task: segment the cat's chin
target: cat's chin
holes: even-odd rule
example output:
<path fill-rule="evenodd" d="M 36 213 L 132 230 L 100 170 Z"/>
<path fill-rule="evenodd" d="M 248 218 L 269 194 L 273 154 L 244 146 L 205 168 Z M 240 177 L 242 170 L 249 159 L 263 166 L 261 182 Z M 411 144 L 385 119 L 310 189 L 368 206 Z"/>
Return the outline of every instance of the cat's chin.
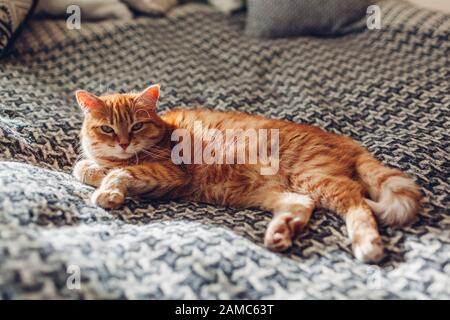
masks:
<path fill-rule="evenodd" d="M 134 153 L 124 152 L 120 152 L 122 153 L 116 153 L 110 156 L 110 158 L 116 158 L 114 159 L 124 160 L 129 159 L 135 155 Z"/>
<path fill-rule="evenodd" d="M 134 153 L 119 153 L 121 154 L 116 154 L 112 157 L 122 160 L 125 160 L 130 158 L 134 156 Z"/>
<path fill-rule="evenodd" d="M 110 161 L 122 161 L 130 159 L 135 156 L 135 153 L 111 153 L 107 154 L 103 153 L 101 154 L 95 153 L 97 154 L 93 154 L 93 157 L 98 159 L 102 159 Z"/>

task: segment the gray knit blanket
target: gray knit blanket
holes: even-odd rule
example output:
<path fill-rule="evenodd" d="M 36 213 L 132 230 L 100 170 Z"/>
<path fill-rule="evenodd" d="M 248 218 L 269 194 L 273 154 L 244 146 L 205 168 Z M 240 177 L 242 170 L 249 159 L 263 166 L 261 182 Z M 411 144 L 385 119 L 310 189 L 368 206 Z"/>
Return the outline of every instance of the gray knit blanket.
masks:
<path fill-rule="evenodd" d="M 68 30 L 64 21 L 37 20 L 31 22 L 18 40 L 13 55 L 0 63 L 0 299 L 62 298 L 179 299 L 219 298 L 230 299 L 313 299 L 378 298 L 407 299 L 450 298 L 449 132 L 450 120 L 450 17 L 420 9 L 399 1 L 382 3 L 382 28 L 335 38 L 304 37 L 268 40 L 246 37 L 243 32 L 244 15 L 226 16 L 205 6 L 180 7 L 165 18 L 138 18 L 130 21 L 82 22 L 80 30 Z M 70 174 L 79 146 L 78 136 L 82 117 L 74 98 L 74 90 L 81 88 L 100 94 L 109 91 L 123 92 L 141 89 L 153 83 L 161 83 L 162 93 L 159 108 L 161 112 L 174 107 L 204 106 L 224 110 L 236 110 L 315 125 L 356 139 L 385 164 L 403 170 L 412 176 L 422 188 L 425 197 L 422 211 L 414 224 L 403 229 L 381 228 L 386 255 L 379 265 L 365 265 L 353 258 L 343 221 L 327 210 L 316 210 L 310 223 L 292 249 L 282 254 L 270 252 L 263 245 L 263 235 L 270 218 L 270 213 L 194 203 L 127 200 L 125 207 L 111 212 L 94 206 L 89 199 L 93 189 L 76 181 Z"/>

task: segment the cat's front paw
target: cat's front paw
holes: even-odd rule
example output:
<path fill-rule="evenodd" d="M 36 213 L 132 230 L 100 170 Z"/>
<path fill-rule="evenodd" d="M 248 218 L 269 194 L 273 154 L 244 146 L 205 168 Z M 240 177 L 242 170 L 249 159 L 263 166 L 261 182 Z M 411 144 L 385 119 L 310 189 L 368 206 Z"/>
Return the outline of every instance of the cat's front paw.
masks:
<path fill-rule="evenodd" d="M 81 182 L 93 186 L 98 187 L 105 176 L 107 172 L 107 170 L 101 167 L 92 160 L 86 159 L 80 161 L 76 163 L 73 169 L 73 174 L 76 179 Z"/>
<path fill-rule="evenodd" d="M 92 198 L 92 202 L 101 207 L 108 209 L 114 209 L 119 207 L 123 204 L 125 200 L 125 196 L 124 193 L 117 189 L 98 189 L 93 193 Z"/>
<path fill-rule="evenodd" d="M 74 167 L 73 170 L 73 176 L 79 181 L 83 183 L 84 183 L 86 175 L 86 173 L 89 168 L 91 164 L 92 163 L 88 160 L 82 160 L 78 162 L 77 162 Z"/>
<path fill-rule="evenodd" d="M 279 252 L 284 251 L 291 247 L 292 245 L 293 230 L 291 228 L 292 223 L 295 218 L 292 214 L 288 213 L 284 213 L 273 217 L 267 228 L 264 241 L 265 246 L 270 250 Z"/>

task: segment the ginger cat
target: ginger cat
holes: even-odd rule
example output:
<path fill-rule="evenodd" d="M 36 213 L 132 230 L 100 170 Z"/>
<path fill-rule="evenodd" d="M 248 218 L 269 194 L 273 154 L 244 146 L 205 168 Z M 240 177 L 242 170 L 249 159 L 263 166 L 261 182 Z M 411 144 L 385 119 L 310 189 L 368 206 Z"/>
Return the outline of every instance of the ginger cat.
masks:
<path fill-rule="evenodd" d="M 177 198 L 240 207 L 254 207 L 273 212 L 273 218 L 267 228 L 264 243 L 270 250 L 283 251 L 289 247 L 308 222 L 315 207 L 322 207 L 332 210 L 345 219 L 355 258 L 367 263 L 379 261 L 384 254 L 375 216 L 382 223 L 393 226 L 404 225 L 414 219 L 420 206 L 421 194 L 416 184 L 406 175 L 398 170 L 385 167 L 365 149 L 349 138 L 326 132 L 316 127 L 235 112 L 222 112 L 204 109 L 171 111 L 161 116 L 156 114 L 155 109 L 160 92 L 157 84 L 137 94 L 115 94 L 99 97 L 82 90 L 76 92 L 77 101 L 85 115 L 81 133 L 84 160 L 79 161 L 74 168 L 74 176 L 82 182 L 97 187 L 92 197 L 93 202 L 104 208 L 117 208 L 123 204 L 127 196 L 143 195 L 156 198 Z M 235 150 L 219 139 L 216 147 L 223 147 L 223 153 L 219 155 L 217 149 L 209 154 L 218 161 L 208 164 L 199 160 L 208 147 L 204 140 L 196 149 L 187 143 L 188 138 L 204 138 L 195 125 L 196 120 L 208 129 L 215 129 L 216 136 L 230 129 L 249 130 L 278 130 L 277 144 L 266 145 L 270 151 L 270 160 L 276 164 L 272 174 L 262 174 L 263 160 L 259 154 L 257 161 L 252 163 L 231 163 L 219 160 Z M 178 153 L 181 158 L 188 161 L 181 162 L 173 156 L 177 141 L 173 141 L 174 133 L 180 128 L 189 134 L 182 139 L 188 148 Z M 250 142 L 244 139 L 244 146 L 250 147 Z M 246 157 L 250 157 L 250 151 L 244 149 Z M 264 146 L 264 141 L 258 141 L 258 145 Z M 193 162 L 190 150 L 195 154 Z M 279 152 L 273 158 L 274 150 Z"/>

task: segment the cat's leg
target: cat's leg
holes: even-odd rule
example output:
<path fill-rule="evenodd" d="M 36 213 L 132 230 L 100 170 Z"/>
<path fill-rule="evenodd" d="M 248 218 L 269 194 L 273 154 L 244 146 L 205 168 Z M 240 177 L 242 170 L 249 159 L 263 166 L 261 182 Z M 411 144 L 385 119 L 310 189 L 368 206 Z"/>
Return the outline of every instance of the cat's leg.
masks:
<path fill-rule="evenodd" d="M 110 209 L 118 207 L 123 204 L 127 195 L 133 195 L 150 194 L 156 197 L 162 196 L 169 192 L 175 188 L 183 185 L 189 182 L 185 173 L 177 166 L 160 163 L 150 163 L 111 170 L 103 180 L 99 188 L 94 193 L 92 197 L 92 201 L 101 207 Z"/>
<path fill-rule="evenodd" d="M 94 160 L 85 159 L 76 163 L 73 169 L 73 174 L 76 179 L 83 183 L 96 187 L 100 186 L 102 180 L 107 174 L 108 170 L 104 168 L 99 166 Z"/>
<path fill-rule="evenodd" d="M 271 250 L 276 251 L 283 251 L 291 247 L 293 239 L 298 236 L 300 232 L 304 229 L 310 218 L 315 205 L 313 199 L 307 195 L 289 192 L 276 192 L 264 197 L 262 207 L 267 210 L 271 211 L 274 215 L 266 231 L 264 242 L 265 246 Z"/>
<path fill-rule="evenodd" d="M 356 258 L 365 263 L 379 261 L 383 255 L 382 241 L 378 231 L 377 224 L 373 214 L 370 208 L 363 199 L 363 188 L 359 183 L 347 177 L 319 176 L 305 178 L 302 189 L 309 191 L 321 207 L 327 208 L 339 214 L 345 219 L 348 232 L 351 241 L 354 254 Z"/>
<path fill-rule="evenodd" d="M 346 213 L 345 216 L 346 223 L 349 236 L 352 242 L 352 247 L 355 257 L 359 260 L 366 263 L 377 262 L 381 260 L 383 256 L 383 250 L 382 243 L 372 211 L 364 202 L 360 206 L 349 208 Z"/>

